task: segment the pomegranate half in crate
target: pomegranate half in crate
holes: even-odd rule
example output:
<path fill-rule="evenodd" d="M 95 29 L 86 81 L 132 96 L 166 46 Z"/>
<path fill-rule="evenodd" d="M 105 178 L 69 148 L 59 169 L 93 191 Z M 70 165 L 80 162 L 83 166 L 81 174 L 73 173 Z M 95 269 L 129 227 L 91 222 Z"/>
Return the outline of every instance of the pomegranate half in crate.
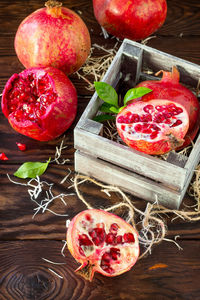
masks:
<path fill-rule="evenodd" d="M 186 109 L 180 104 L 172 101 L 159 99 L 154 99 L 147 102 L 141 101 L 137 101 L 129 104 L 117 115 L 116 122 L 117 129 L 120 136 L 127 145 L 136 150 L 146 153 L 146 154 L 157 155 L 163 154 L 179 147 L 184 143 L 184 139 L 189 127 L 189 118 Z"/>
<path fill-rule="evenodd" d="M 2 110 L 5 116 L 7 117 L 10 124 L 17 132 L 40 141 L 46 141 L 54 139 L 66 131 L 72 123 L 76 115 L 77 107 L 77 95 L 75 87 L 65 74 L 61 71 L 52 67 L 47 68 L 33 68 L 27 69 L 18 74 L 13 74 L 5 86 L 2 96 Z"/>

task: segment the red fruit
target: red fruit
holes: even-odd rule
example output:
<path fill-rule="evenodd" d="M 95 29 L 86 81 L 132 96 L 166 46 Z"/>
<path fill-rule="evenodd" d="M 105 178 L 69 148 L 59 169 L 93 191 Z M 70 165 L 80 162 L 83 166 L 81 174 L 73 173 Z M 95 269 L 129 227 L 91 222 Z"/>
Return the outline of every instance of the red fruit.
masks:
<path fill-rule="evenodd" d="M 196 135 L 199 129 L 200 121 L 200 107 L 199 102 L 197 98 L 191 91 L 179 83 L 179 73 L 175 66 L 173 67 L 172 72 L 161 71 L 158 72 L 157 75 L 161 72 L 163 73 L 162 79 L 157 81 L 155 80 L 144 81 L 139 83 L 136 87 L 146 87 L 151 89 L 152 91 L 141 98 L 142 101 L 148 101 L 154 99 L 165 99 L 172 100 L 184 106 L 188 112 L 189 118 L 189 129 L 185 138 L 185 141 L 182 147 L 189 145 Z M 135 100 L 131 101 L 135 103 Z"/>
<path fill-rule="evenodd" d="M 15 130 L 22 134 L 41 141 L 46 141 L 54 139 L 66 131 L 72 123 L 75 117 L 77 108 L 77 96 L 75 88 L 71 82 L 63 72 L 55 68 L 50 67 L 48 68 L 33 68 L 25 70 L 18 74 L 13 74 L 5 86 L 2 96 L 2 110 L 5 116 L 7 117 L 10 124 Z"/>
<path fill-rule="evenodd" d="M 117 276 L 131 269 L 132 266 L 136 263 L 139 253 L 138 233 L 131 225 L 116 215 L 97 209 L 92 209 L 83 211 L 74 217 L 70 223 L 67 233 L 67 243 L 69 250 L 73 256 L 82 265 L 76 270 L 87 279 L 91 281 L 95 272 L 98 272 L 105 276 Z M 90 218 L 87 218 L 89 214 Z"/>
<path fill-rule="evenodd" d="M 134 149 L 148 154 L 157 155 L 163 154 L 178 147 L 183 144 L 185 135 L 187 132 L 189 125 L 189 118 L 186 109 L 181 105 L 175 102 L 167 100 L 156 99 L 148 101 L 149 102 L 137 101 L 132 103 L 127 106 L 117 115 L 116 124 L 118 132 L 123 141 L 129 146 Z M 134 114 L 134 119 L 130 116 Z"/>
<path fill-rule="evenodd" d="M 97 20 L 102 27 L 109 33 L 121 39 L 128 38 L 132 40 L 140 40 L 146 38 L 153 33 L 162 26 L 166 18 L 167 11 L 167 7 L 166 0 L 134 0 L 130 1 L 126 0 L 93 0 L 93 4 L 94 14 Z"/>
<path fill-rule="evenodd" d="M 89 32 L 84 22 L 76 13 L 69 9 L 64 7 L 61 7 L 62 3 L 55 1 L 49 1 L 44 4 L 48 7 L 39 9 L 28 16 L 23 20 L 18 29 L 15 38 L 15 47 L 16 53 L 20 61 L 26 68 L 35 67 L 47 67 L 51 66 L 60 69 L 67 74 L 70 74 L 78 70 L 85 62 L 90 52 L 91 42 Z"/>

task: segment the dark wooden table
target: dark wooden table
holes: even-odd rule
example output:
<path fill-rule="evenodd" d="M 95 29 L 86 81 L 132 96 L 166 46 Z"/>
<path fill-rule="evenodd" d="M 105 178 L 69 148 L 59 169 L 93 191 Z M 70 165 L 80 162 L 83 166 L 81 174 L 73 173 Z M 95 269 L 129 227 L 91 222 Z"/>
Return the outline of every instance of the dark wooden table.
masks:
<path fill-rule="evenodd" d="M 0 196 L 0 300 L 11 299 L 49 299 L 63 300 L 82 299 L 127 299 L 200 299 L 200 222 L 187 223 L 181 220 L 168 224 L 168 230 L 166 238 L 173 238 L 179 234 L 178 244 L 184 249 L 180 250 L 172 243 L 165 241 L 154 247 L 151 254 L 138 261 L 132 270 L 118 277 L 108 278 L 96 274 L 92 283 L 86 281 L 74 273 L 78 265 L 72 257 L 67 249 L 64 250 L 65 257 L 61 254 L 64 243 L 66 231 L 66 219 L 70 219 L 76 214 L 86 208 L 76 194 L 65 198 L 67 204 L 65 207 L 59 200 L 53 202 L 50 209 L 57 213 L 69 215 L 63 217 L 53 214 L 49 211 L 42 213 L 41 211 L 33 218 L 36 206 L 30 199 L 27 186 L 21 185 L 16 185 L 10 181 L 7 175 L 13 180 L 20 182 L 28 182 L 15 179 L 13 174 L 22 163 L 28 161 L 37 161 L 44 162 L 50 157 L 54 157 L 56 149 L 63 139 L 67 147 L 62 152 L 62 159 L 68 159 L 65 164 L 51 163 L 40 179 L 53 184 L 52 192 L 56 195 L 75 191 L 67 188 L 73 183 L 69 180 L 74 176 L 74 164 L 73 129 L 89 100 L 93 92 L 87 89 L 85 81 L 80 79 L 75 74 L 69 77 L 76 87 L 78 94 L 78 112 L 75 122 L 65 135 L 51 142 L 39 142 L 28 138 L 17 133 L 9 126 L 6 119 L 0 111 L 0 153 L 4 152 L 10 160 L 1 161 L 0 185 L 1 189 Z M 180 1 L 168 0 L 168 14 L 164 26 L 156 33 L 156 37 L 148 41 L 148 45 L 163 51 L 195 63 L 200 64 L 200 5 L 198 0 L 184 0 Z M 40 0 L 24 1 L 0 0 L 0 94 L 9 77 L 16 72 L 20 72 L 23 68 L 16 56 L 13 43 L 17 28 L 21 21 L 29 14 L 43 5 Z M 116 42 L 115 38 L 104 39 L 101 30 L 94 17 L 92 7 L 92 1 L 82 0 L 76 1 L 64 0 L 63 5 L 79 13 L 87 25 L 91 34 L 92 44 L 102 45 L 108 49 L 112 48 Z M 109 205 L 106 195 L 102 194 L 99 188 L 93 184 L 83 184 L 82 189 L 92 205 L 98 207 L 99 204 Z M 141 209 L 145 208 L 146 202 L 140 199 L 134 199 L 135 205 Z M 23 152 L 18 150 L 16 142 L 27 144 L 27 150 Z M 60 265 L 53 265 L 42 258 L 66 264 Z M 64 177 L 68 174 L 70 169 L 72 172 L 65 182 L 61 183 Z M 162 268 L 150 268 L 157 264 L 165 264 Z M 59 278 L 52 270 L 63 277 Z"/>

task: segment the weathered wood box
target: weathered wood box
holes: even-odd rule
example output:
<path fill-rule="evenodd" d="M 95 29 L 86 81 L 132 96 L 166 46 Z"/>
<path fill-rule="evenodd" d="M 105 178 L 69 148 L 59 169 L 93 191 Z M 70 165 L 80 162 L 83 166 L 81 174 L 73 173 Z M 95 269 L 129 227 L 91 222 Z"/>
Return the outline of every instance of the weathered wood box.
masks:
<path fill-rule="evenodd" d="M 181 157 L 175 152 L 170 153 L 166 161 L 162 159 L 135 151 L 126 146 L 106 138 L 101 135 L 103 125 L 92 120 L 97 113 L 102 101 L 95 92 L 81 117 L 74 131 L 75 155 L 75 171 L 97 179 L 105 183 L 117 186 L 123 190 L 148 201 L 153 202 L 157 202 L 171 208 L 179 208 L 186 191 L 193 175 L 194 170 L 200 159 L 200 135 L 196 138 L 194 146 L 188 157 L 185 156 Z M 142 80 L 149 79 L 149 76 L 145 70 L 150 70 L 154 73 L 162 69 L 171 71 L 172 66 L 177 66 L 180 73 L 180 79 L 181 83 L 196 89 L 200 75 L 200 67 L 194 64 L 138 43 L 125 39 L 118 51 L 112 63 L 106 73 L 102 81 L 109 83 L 114 87 L 119 86 L 124 87 L 126 91 L 130 88 L 134 87 L 136 83 Z"/>

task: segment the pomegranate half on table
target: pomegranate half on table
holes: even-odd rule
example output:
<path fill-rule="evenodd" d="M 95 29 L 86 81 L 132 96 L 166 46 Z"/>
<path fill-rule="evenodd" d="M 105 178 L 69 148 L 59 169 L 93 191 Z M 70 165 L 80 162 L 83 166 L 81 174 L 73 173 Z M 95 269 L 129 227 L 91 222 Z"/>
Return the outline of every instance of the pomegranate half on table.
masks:
<path fill-rule="evenodd" d="M 119 275 L 131 269 L 138 259 L 139 253 L 138 233 L 133 227 L 121 218 L 111 213 L 102 210 L 94 209 L 90 209 L 81 212 L 74 217 L 70 223 L 67 232 L 67 242 L 68 248 L 72 255 L 81 265 L 77 270 L 82 276 L 91 281 L 95 272 L 101 273 L 102 275 L 111 277 Z"/>

